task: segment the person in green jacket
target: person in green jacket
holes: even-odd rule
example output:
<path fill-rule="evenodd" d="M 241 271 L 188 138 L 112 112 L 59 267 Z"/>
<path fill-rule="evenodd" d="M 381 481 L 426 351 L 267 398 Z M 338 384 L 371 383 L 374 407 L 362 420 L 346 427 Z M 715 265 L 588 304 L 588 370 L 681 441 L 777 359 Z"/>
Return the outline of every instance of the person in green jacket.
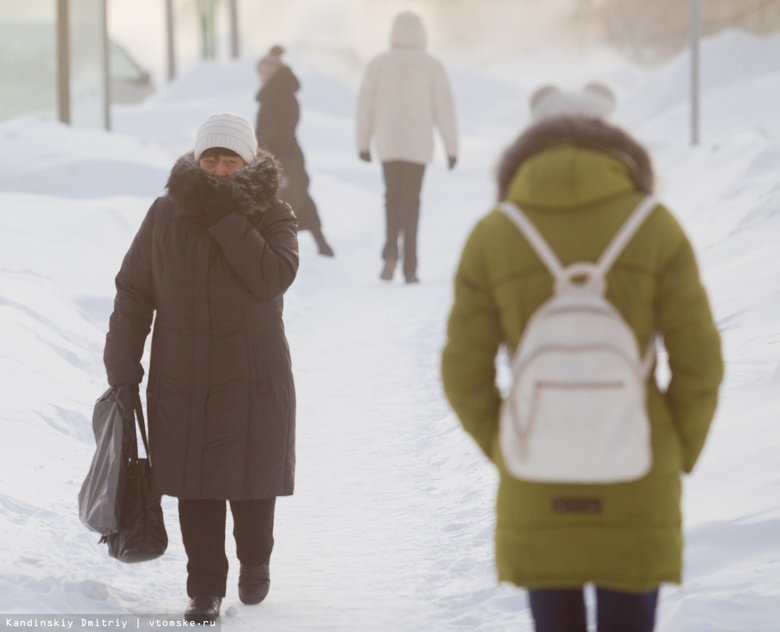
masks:
<path fill-rule="evenodd" d="M 642 350 L 656 334 L 664 341 L 671 378 L 664 387 L 651 374 L 646 385 L 646 401 L 651 430 L 652 468 L 645 476 L 630 482 L 602 484 L 532 482 L 511 477 L 504 466 L 498 440 L 502 393 L 496 382 L 496 357 L 503 345 L 510 353 L 516 348 L 531 315 L 553 293 L 552 275 L 506 215 L 496 208 L 479 221 L 467 239 L 455 278 L 454 297 L 441 366 L 445 394 L 464 427 L 498 469 L 499 479 L 496 509 L 495 555 L 499 579 L 527 589 L 537 631 L 586 632 L 585 585 L 596 586 L 598 631 L 649 632 L 654 628 L 658 589 L 662 583 L 681 583 L 682 564 L 681 474 L 691 472 L 701 452 L 715 411 L 723 369 L 720 341 L 691 244 L 671 211 L 658 203 L 608 272 L 606 295 L 632 329 Z M 533 123 L 506 149 L 498 168 L 498 202 L 509 200 L 524 211 L 562 262 L 595 261 L 633 210 L 653 190 L 654 176 L 649 153 L 627 133 L 603 119 L 611 107 L 609 92 L 602 86 L 590 86 L 578 94 L 545 87 L 531 100 Z"/>

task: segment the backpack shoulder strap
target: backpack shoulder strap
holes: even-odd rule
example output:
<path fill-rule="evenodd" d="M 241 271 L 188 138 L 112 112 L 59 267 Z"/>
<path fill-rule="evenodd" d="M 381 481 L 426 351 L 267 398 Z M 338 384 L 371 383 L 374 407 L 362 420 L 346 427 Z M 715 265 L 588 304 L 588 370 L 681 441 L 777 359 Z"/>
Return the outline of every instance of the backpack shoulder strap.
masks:
<path fill-rule="evenodd" d="M 510 201 L 503 201 L 498 205 L 498 209 L 502 211 L 515 225 L 524 236 L 528 242 L 556 280 L 561 279 L 565 276 L 563 267 L 560 261 L 531 220 L 522 212 L 522 210 Z"/>
<path fill-rule="evenodd" d="M 651 196 L 647 196 L 640 203 L 624 223 L 601 256 L 597 262 L 597 266 L 599 270 L 604 277 L 641 225 L 658 204 L 656 200 Z"/>
<path fill-rule="evenodd" d="M 503 201 L 497 206 L 516 226 L 524 236 L 556 280 L 566 278 L 565 270 L 557 256 L 550 247 L 536 227 L 520 208 L 508 201 Z M 605 278 L 607 272 L 634 235 L 641 225 L 658 204 L 653 196 L 647 196 L 641 201 L 621 227 L 599 259 L 596 266 L 601 277 Z"/>

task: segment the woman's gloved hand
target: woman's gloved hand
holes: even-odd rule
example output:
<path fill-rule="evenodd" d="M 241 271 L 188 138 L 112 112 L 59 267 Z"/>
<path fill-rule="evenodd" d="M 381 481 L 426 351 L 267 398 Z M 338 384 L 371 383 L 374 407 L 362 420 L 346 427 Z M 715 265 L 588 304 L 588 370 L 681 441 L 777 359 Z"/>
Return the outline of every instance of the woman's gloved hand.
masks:
<path fill-rule="evenodd" d="M 116 385 L 112 385 L 112 391 L 110 396 L 117 402 L 122 410 L 131 415 L 135 409 L 136 403 L 140 398 L 139 393 L 139 384 L 118 384 Z"/>
<path fill-rule="evenodd" d="M 219 204 L 215 204 L 204 207 L 203 211 L 204 223 L 209 226 L 212 226 L 230 214 L 231 210 Z"/>

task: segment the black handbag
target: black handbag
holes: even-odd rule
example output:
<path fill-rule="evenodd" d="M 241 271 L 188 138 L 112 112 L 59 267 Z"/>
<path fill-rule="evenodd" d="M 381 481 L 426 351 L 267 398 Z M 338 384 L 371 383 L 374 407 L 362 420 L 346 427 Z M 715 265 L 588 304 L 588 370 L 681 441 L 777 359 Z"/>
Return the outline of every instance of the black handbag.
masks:
<path fill-rule="evenodd" d="M 158 558 L 165 552 L 168 542 L 161 505 L 161 497 L 154 493 L 152 485 L 152 468 L 142 407 L 140 397 L 136 397 L 134 404 L 134 416 L 140 431 L 147 458 L 139 458 L 136 431 L 136 423 L 132 421 L 124 425 L 124 436 L 122 452 L 124 485 L 119 514 L 119 531 L 102 536 L 100 543 L 107 543 L 109 555 L 124 563 L 136 563 Z"/>

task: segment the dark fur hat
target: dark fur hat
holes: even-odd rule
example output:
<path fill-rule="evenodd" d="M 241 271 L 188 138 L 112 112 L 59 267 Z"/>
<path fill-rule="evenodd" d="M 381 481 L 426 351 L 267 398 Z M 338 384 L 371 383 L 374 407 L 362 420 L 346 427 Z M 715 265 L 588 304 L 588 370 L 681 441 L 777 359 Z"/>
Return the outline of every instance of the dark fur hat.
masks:
<path fill-rule="evenodd" d="M 654 190 L 654 173 L 648 152 L 635 140 L 619 128 L 598 118 L 578 116 L 556 116 L 543 119 L 527 128 L 504 152 L 497 169 L 498 199 L 505 200 L 512 180 L 524 162 L 533 156 L 545 150 L 560 146 L 568 145 L 581 147 L 608 154 L 622 161 L 628 167 L 638 191 L 650 195 Z"/>

